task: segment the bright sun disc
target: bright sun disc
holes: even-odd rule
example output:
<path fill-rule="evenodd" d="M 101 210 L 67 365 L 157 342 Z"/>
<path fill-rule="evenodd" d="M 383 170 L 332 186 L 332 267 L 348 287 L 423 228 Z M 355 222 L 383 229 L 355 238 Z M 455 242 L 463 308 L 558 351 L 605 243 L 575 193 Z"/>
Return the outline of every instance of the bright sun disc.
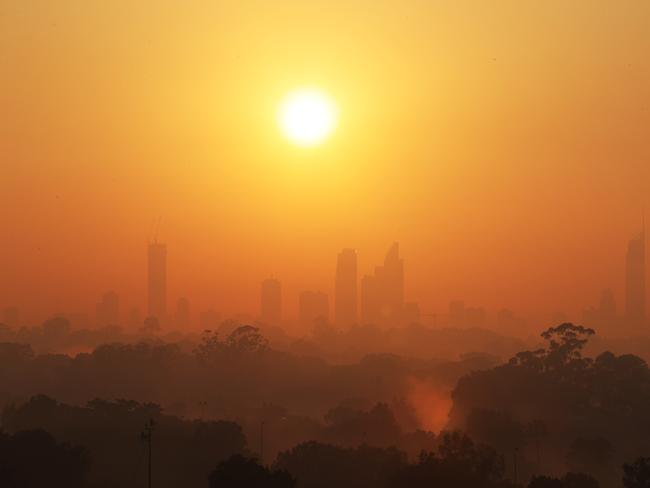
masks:
<path fill-rule="evenodd" d="M 299 146 L 314 146 L 324 141 L 332 132 L 336 126 L 337 112 L 335 105 L 331 99 L 321 91 L 313 89 L 301 89 L 290 93 L 282 102 L 279 111 L 279 123 L 284 134 L 290 141 Z"/>

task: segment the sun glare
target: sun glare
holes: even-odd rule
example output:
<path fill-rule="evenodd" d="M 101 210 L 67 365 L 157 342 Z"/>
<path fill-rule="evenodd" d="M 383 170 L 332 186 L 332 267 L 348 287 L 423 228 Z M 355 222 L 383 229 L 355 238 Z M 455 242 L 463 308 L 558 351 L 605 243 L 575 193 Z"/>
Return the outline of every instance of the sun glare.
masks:
<path fill-rule="evenodd" d="M 278 114 L 279 124 L 284 135 L 294 144 L 305 147 L 314 146 L 323 142 L 334 131 L 337 120 L 337 109 L 333 101 L 322 91 L 315 89 L 301 89 L 289 93 L 281 103 Z"/>

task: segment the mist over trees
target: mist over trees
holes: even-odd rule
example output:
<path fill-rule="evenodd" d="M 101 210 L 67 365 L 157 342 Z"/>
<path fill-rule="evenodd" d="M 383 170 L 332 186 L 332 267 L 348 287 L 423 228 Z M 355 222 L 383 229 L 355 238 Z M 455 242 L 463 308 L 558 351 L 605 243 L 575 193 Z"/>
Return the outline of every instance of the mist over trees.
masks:
<path fill-rule="evenodd" d="M 546 346 L 516 353 L 507 362 L 486 353 L 467 351 L 454 360 L 389 353 L 371 353 L 351 362 L 335 362 L 321 351 L 340 339 L 326 333 L 314 355 L 304 342 L 278 350 L 260 327 L 230 323 L 176 343 L 147 333 L 134 342 L 109 342 L 73 356 L 54 352 L 37 354 L 29 343 L 0 342 L 0 401 L 2 405 L 2 452 L 37 452 L 70 468 L 50 476 L 72 486 L 141 486 L 146 477 L 147 447 L 140 437 L 144 427 L 151 422 L 155 486 L 387 487 L 412 486 L 578 488 L 647 486 L 648 474 L 650 373 L 644 360 L 634 355 L 603 352 L 591 357 L 585 354 L 595 331 L 565 322 L 542 333 Z M 19 454 L 0 457 L 0 473 L 8 486 L 41 486 L 22 462 Z M 43 351 L 65 346 L 73 332 L 57 318 L 33 333 Z M 27 337 L 24 332 L 2 328 L 10 338 Z"/>

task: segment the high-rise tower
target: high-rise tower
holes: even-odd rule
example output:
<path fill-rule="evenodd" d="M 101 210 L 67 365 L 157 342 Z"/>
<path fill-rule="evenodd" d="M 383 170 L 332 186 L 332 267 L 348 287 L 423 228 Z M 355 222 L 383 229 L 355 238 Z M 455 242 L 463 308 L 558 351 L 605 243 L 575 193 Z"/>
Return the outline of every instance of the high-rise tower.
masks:
<path fill-rule="evenodd" d="M 378 325 L 393 326 L 400 324 L 403 318 L 404 296 L 404 261 L 399 256 L 399 248 L 398 243 L 394 243 L 389 250 L 385 258 L 383 266 L 376 266 L 374 276 L 364 276 L 361 283 L 361 296 L 362 320 L 366 323 L 374 323 Z"/>
<path fill-rule="evenodd" d="M 336 271 L 335 294 L 335 320 L 337 325 L 342 326 L 348 326 L 357 322 L 357 252 L 353 249 L 344 249 L 338 254 Z"/>
<path fill-rule="evenodd" d="M 167 286 L 167 248 L 165 244 L 155 241 L 148 244 L 148 315 L 155 317 L 161 322 L 164 320 L 166 314 Z"/>
<path fill-rule="evenodd" d="M 630 326 L 641 326 L 645 324 L 646 316 L 646 283 L 645 250 L 646 246 L 645 239 L 645 223 L 642 230 L 638 236 L 629 241 L 626 257 L 626 318 Z"/>

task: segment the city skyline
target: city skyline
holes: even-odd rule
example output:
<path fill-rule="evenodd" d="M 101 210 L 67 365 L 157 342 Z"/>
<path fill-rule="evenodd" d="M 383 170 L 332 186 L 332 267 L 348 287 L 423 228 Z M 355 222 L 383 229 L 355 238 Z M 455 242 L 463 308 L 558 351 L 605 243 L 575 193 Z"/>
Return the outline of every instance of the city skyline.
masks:
<path fill-rule="evenodd" d="M 641 208 L 650 208 L 650 101 L 650 38 L 647 34 L 648 3 L 644 0 L 596 1 L 585 7 L 579 2 L 468 4 L 447 0 L 417 4 L 361 2 L 341 18 L 320 0 L 282 5 L 259 4 L 256 17 L 243 1 L 187 2 L 168 10 L 146 0 L 132 19 L 120 3 L 68 2 L 41 8 L 10 0 L 0 20 L 0 56 L 8 62 L 0 104 L 7 114 L 0 123 L 0 218 L 2 233 L 0 307 L 19 306 L 26 321 L 38 320 L 61 309 L 92 311 L 100 295 L 110 288 L 120 292 L 124 312 L 135 306 L 146 316 L 146 262 L 136 250 L 161 216 L 160 236 L 176 254 L 169 267 L 169 297 L 189 296 L 196 309 L 218 308 L 223 314 L 258 313 L 258 281 L 281 270 L 287 298 L 304 289 L 322 289 L 333 297 L 334 254 L 345 247 L 359 248 L 358 274 L 367 274 L 384 258 L 386 244 L 398 239 L 410 264 L 408 293 L 425 314 L 443 313 L 454 298 L 494 311 L 506 306 L 530 318 L 531 331 L 559 311 L 576 318 L 610 286 L 623 310 L 625 241 L 637 231 Z M 292 143 L 278 124 L 278 107 L 289 94 L 310 85 L 327 94 L 339 107 L 337 129 L 318 147 L 303 148 Z"/>
<path fill-rule="evenodd" d="M 298 325 L 300 333 L 308 333 L 315 324 L 325 323 L 339 327 L 367 324 L 389 327 L 419 323 L 436 326 L 493 328 L 505 334 L 526 335 L 526 320 L 516 314 L 507 305 L 487 311 L 485 307 L 466 305 L 465 301 L 456 297 L 450 299 L 446 309 L 422 312 L 418 303 L 405 298 L 404 260 L 400 256 L 398 242 L 392 243 L 381 265 L 376 265 L 371 274 L 358 275 L 357 265 L 358 253 L 356 249 L 344 248 L 337 255 L 332 294 L 318 290 L 299 289 L 295 296 L 283 296 L 281 280 L 275 277 L 262 280 L 257 312 L 250 314 L 240 311 L 223 315 L 210 308 L 201 310 L 194 316 L 190 315 L 191 301 L 185 295 L 174 299 L 175 308 L 171 313 L 167 309 L 167 245 L 155 239 L 147 244 L 147 314 L 142 315 L 138 306 L 132 307 L 127 314 L 121 303 L 120 295 L 113 290 L 104 292 L 95 306 L 94 313 L 79 311 L 66 313 L 59 310 L 47 316 L 63 316 L 82 324 L 92 323 L 96 326 L 121 325 L 140 328 L 147 317 L 155 317 L 166 329 L 192 330 L 199 326 L 214 328 L 219 321 L 231 317 L 248 317 L 269 325 Z M 625 277 L 622 316 L 617 314 L 617 300 L 611 287 L 603 288 L 598 306 L 584 305 L 578 320 L 586 325 L 599 328 L 606 334 L 642 333 L 649 325 L 647 318 L 645 243 L 645 221 L 641 231 L 629 241 L 625 258 Z M 21 325 L 20 308 L 13 306 L 3 308 L 4 323 L 14 326 Z M 556 312 L 552 320 L 568 318 L 561 312 Z M 286 306 L 287 299 L 296 305 Z"/>
<path fill-rule="evenodd" d="M 646 422 L 650 405 L 650 296 L 645 209 L 650 208 L 650 0 L 349 0 L 112 0 L 0 1 L 0 488 L 207 488 L 650 488 L 650 452 Z"/>

